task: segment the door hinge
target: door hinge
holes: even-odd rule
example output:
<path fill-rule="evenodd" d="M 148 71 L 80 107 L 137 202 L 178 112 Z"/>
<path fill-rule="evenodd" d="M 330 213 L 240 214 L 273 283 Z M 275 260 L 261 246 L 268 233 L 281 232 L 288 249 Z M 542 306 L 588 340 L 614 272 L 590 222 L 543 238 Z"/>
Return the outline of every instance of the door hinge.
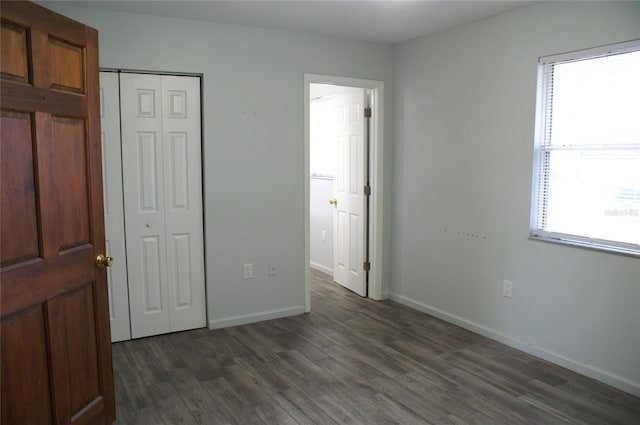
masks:
<path fill-rule="evenodd" d="M 366 196 L 370 196 L 371 194 L 371 186 L 368 184 L 364 186 L 364 195 Z"/>
<path fill-rule="evenodd" d="M 363 267 L 364 271 L 370 271 L 371 265 L 371 263 L 367 261 L 363 263 Z"/>
<path fill-rule="evenodd" d="M 364 117 L 367 118 L 371 118 L 372 114 L 372 109 L 369 107 L 368 107 L 364 109 Z"/>

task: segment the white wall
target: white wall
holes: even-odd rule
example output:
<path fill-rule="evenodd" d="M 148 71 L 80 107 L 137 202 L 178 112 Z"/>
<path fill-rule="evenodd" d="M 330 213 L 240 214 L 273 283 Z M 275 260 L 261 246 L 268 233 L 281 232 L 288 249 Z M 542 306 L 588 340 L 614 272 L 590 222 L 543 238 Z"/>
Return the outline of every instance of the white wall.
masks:
<path fill-rule="evenodd" d="M 219 327 L 303 312 L 305 302 L 304 279 L 304 254 L 303 73 L 321 74 L 381 80 L 391 87 L 391 48 L 368 43 L 253 28 L 87 9 L 44 4 L 48 7 L 100 30 L 100 67 L 203 74 L 203 131 L 205 230 L 208 317 L 210 326 Z M 391 93 L 388 89 L 385 121 L 386 138 L 390 140 Z M 244 281 L 242 264 L 254 263 L 254 279 Z M 276 262 L 278 275 L 273 277 L 267 275 L 268 262 Z M 390 188 L 390 173 L 384 184 Z M 388 225 L 384 231 L 388 237 L 391 231 Z"/>
<path fill-rule="evenodd" d="M 310 169 L 311 173 L 310 186 L 310 224 L 310 266 L 325 273 L 333 275 L 333 217 L 334 207 L 327 202 L 334 197 L 334 182 L 332 177 L 335 173 L 337 163 L 336 152 L 337 154 L 335 119 L 336 115 L 335 102 L 332 96 L 343 90 L 341 87 L 324 84 L 310 84 Z"/>
<path fill-rule="evenodd" d="M 632 258 L 528 240 L 536 89 L 537 57 L 618 42 L 640 37 L 640 2 L 544 2 L 398 45 L 394 49 L 394 134 L 392 298 L 413 306 L 640 395 L 640 260 Z M 501 297 L 502 279 L 513 280 L 513 299 Z"/>
<path fill-rule="evenodd" d="M 333 275 L 333 207 L 328 201 L 334 197 L 333 179 L 310 178 L 310 263 L 312 267 L 328 274 Z"/>

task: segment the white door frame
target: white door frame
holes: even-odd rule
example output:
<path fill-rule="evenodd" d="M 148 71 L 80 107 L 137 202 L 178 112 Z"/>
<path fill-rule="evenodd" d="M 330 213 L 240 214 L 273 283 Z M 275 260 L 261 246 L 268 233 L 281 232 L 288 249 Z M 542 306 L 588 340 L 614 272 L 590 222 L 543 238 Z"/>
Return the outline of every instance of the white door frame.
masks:
<path fill-rule="evenodd" d="M 370 174 L 371 192 L 369 208 L 369 256 L 371 264 L 371 268 L 369 272 L 368 293 L 369 298 L 376 300 L 382 300 L 382 273 L 383 263 L 382 259 L 383 235 L 383 166 L 384 144 L 384 82 L 380 81 L 354 78 L 312 74 L 304 74 L 304 205 L 305 249 L 305 312 L 311 312 L 310 281 L 310 84 L 329 84 L 341 86 L 360 87 L 371 91 L 371 105 L 372 110 L 369 153 L 370 159 Z"/>

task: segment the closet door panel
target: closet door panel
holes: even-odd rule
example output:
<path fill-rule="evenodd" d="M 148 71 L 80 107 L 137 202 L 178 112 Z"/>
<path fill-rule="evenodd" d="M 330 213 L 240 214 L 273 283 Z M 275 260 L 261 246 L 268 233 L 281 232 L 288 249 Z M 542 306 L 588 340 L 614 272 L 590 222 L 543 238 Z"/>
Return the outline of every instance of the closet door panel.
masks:
<path fill-rule="evenodd" d="M 195 77 L 162 76 L 164 165 L 165 175 L 165 212 L 167 237 L 169 296 L 171 315 L 171 331 L 177 331 L 206 326 L 204 268 L 201 153 L 200 114 L 200 79 Z"/>
<path fill-rule="evenodd" d="M 165 187 L 164 176 L 165 168 L 162 125 L 162 76 L 121 73 L 120 82 L 124 208 L 125 213 L 131 330 L 133 338 L 169 332 L 171 328 L 169 294 L 167 274 L 167 244 L 165 228 Z"/>
<path fill-rule="evenodd" d="M 102 146 L 105 217 L 106 237 L 106 255 L 116 258 L 113 266 L 108 268 L 109 309 L 111 324 L 111 340 L 114 342 L 131 339 L 129 312 L 129 304 L 124 219 L 124 211 L 122 191 L 122 175 L 121 152 L 120 121 L 119 75 L 113 72 L 100 72 Z"/>

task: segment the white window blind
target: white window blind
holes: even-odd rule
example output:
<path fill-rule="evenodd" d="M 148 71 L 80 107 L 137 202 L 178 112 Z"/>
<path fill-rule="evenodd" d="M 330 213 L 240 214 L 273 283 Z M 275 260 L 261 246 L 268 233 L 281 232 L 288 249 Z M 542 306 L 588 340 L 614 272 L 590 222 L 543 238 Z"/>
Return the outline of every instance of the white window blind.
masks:
<path fill-rule="evenodd" d="M 538 107 L 531 228 L 531 237 L 640 256 L 640 39 L 632 42 L 597 49 L 541 58 L 539 64 Z"/>

